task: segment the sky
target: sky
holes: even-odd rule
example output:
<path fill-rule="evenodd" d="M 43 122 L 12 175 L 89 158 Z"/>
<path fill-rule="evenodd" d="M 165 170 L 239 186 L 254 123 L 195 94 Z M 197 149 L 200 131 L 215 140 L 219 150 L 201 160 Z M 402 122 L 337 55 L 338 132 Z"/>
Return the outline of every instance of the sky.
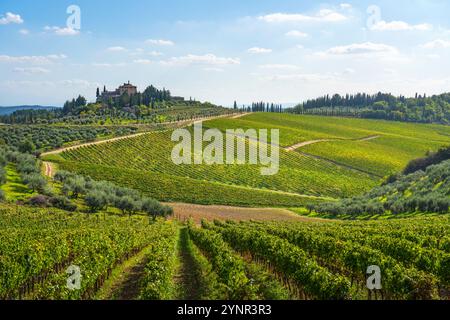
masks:
<path fill-rule="evenodd" d="M 374 93 L 379 91 L 410 96 L 416 93 L 437 94 L 450 91 L 450 1 L 444 0 L 349 1 L 265 0 L 78 0 L 0 0 L 0 106 L 35 104 L 60 106 L 67 100 L 82 94 L 90 101 L 94 100 L 96 87 L 114 89 L 128 80 L 142 90 L 150 84 L 171 90 L 172 94 L 228 106 L 236 100 L 240 104 L 262 101 L 281 103 L 295 103 L 326 94 L 367 92 Z"/>

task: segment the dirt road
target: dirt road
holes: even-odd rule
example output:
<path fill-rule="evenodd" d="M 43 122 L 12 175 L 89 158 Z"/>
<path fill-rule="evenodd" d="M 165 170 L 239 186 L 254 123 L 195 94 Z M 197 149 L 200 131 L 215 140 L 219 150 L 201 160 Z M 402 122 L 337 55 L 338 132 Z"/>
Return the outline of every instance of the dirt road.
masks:
<path fill-rule="evenodd" d="M 324 139 L 312 140 L 303 142 L 287 147 L 283 148 L 288 152 L 297 150 L 298 149 L 309 145 L 323 142 L 342 141 L 367 141 L 379 138 L 381 136 L 379 135 L 372 135 L 374 136 L 363 137 L 365 138 L 353 139 Z"/>
<path fill-rule="evenodd" d="M 44 156 L 61 153 L 65 151 L 72 150 L 82 147 L 101 144 L 120 140 L 125 139 L 141 136 L 153 132 L 149 131 L 147 132 L 142 132 L 134 134 L 117 137 L 108 139 L 91 142 L 83 143 L 68 147 L 65 147 L 42 153 L 41 156 Z M 172 124 L 176 123 L 181 124 L 187 126 L 194 123 L 208 120 L 212 120 L 225 117 L 233 117 L 236 115 L 221 115 L 214 117 L 208 117 L 189 120 L 181 120 L 176 122 L 168 123 L 166 124 Z M 241 114 L 237 116 L 242 116 L 246 114 Z"/>
<path fill-rule="evenodd" d="M 203 205 L 180 203 L 166 203 L 174 209 L 174 217 L 182 221 L 192 218 L 196 223 L 200 223 L 202 219 L 213 220 L 225 220 L 246 221 L 250 220 L 261 221 L 319 221 L 318 219 L 305 217 L 296 214 L 286 209 L 278 208 L 248 208 L 227 206 L 213 205 L 208 206 Z"/>

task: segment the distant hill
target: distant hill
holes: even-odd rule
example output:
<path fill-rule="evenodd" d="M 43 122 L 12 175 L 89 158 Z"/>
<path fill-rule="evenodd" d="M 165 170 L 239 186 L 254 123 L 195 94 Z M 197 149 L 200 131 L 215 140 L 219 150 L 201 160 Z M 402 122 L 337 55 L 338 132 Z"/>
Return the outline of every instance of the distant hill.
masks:
<path fill-rule="evenodd" d="M 445 93 L 438 95 L 429 96 L 416 94 L 415 97 L 407 98 L 404 96 L 393 96 L 392 94 L 380 92 L 374 95 L 364 93 L 360 93 L 353 95 L 348 94 L 344 96 L 337 94 L 331 96 L 327 95 L 316 99 L 311 99 L 298 105 L 286 111 L 291 113 L 352 117 L 410 122 L 429 123 L 450 124 L 450 93 Z"/>
<path fill-rule="evenodd" d="M 50 106 L 30 105 L 23 105 L 21 106 L 0 106 L 0 115 L 9 115 L 16 111 L 27 110 L 51 110 L 56 108 L 58 107 Z"/>

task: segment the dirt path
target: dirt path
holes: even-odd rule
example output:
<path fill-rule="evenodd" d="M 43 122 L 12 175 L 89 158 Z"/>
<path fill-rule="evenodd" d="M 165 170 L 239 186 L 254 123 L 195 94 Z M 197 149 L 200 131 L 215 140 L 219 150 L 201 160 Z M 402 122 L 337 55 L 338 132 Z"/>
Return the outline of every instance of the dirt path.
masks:
<path fill-rule="evenodd" d="M 151 133 L 153 131 L 148 131 L 146 132 L 142 132 L 118 137 L 102 140 L 91 142 L 83 143 L 68 147 L 65 147 L 46 152 L 42 153 L 41 156 L 45 156 L 55 154 L 59 154 L 65 151 L 73 150 L 82 147 L 95 145 L 112 142 L 130 138 L 137 137 L 147 134 Z M 208 120 L 212 120 L 221 118 L 226 117 L 230 117 L 230 115 L 220 115 L 220 116 L 200 118 L 189 120 L 181 120 L 176 122 L 166 123 L 167 124 L 173 124 L 177 123 L 186 126 L 190 125 L 194 123 Z M 237 116 L 242 116 L 241 114 Z"/>
<path fill-rule="evenodd" d="M 177 287 L 177 299 L 184 300 L 196 300 L 200 298 L 199 296 L 200 282 L 195 271 L 195 263 L 192 257 L 189 253 L 187 248 L 188 242 L 188 231 L 186 227 L 185 227 L 180 230 L 180 236 L 178 246 L 178 258 L 179 264 L 178 269 L 174 278 L 174 281 Z"/>
<path fill-rule="evenodd" d="M 299 143 L 289 147 L 286 147 L 285 150 L 289 152 L 303 147 L 309 145 L 321 142 L 326 142 L 333 141 L 335 140 L 327 139 L 322 139 L 318 140 L 313 140 Z"/>
<path fill-rule="evenodd" d="M 62 153 L 62 152 L 76 149 L 82 147 L 90 146 L 95 145 L 111 142 L 117 141 L 129 138 L 141 136 L 150 133 L 148 132 L 142 132 L 140 133 L 134 134 L 117 137 L 108 139 L 91 142 L 76 145 L 68 147 L 61 148 L 47 152 L 41 154 L 41 156 L 45 156 L 49 155 Z"/>
<path fill-rule="evenodd" d="M 379 138 L 381 136 L 379 135 L 375 135 L 371 136 L 357 140 L 358 141 L 367 141 Z"/>
<path fill-rule="evenodd" d="M 99 299 L 118 300 L 134 300 L 138 299 L 140 291 L 140 280 L 143 276 L 145 271 L 145 267 L 147 260 L 147 255 L 148 247 L 119 266 L 113 271 L 112 275 L 101 290 L 98 296 Z"/>
<path fill-rule="evenodd" d="M 299 215 L 292 212 L 287 209 L 277 208 L 249 208 L 214 205 L 203 205 L 180 203 L 166 203 L 174 208 L 174 217 L 181 221 L 186 221 L 191 217 L 196 223 L 200 223 L 202 219 L 213 220 L 225 220 L 246 221 L 248 220 L 263 221 L 322 221 L 320 219 L 305 217 Z"/>
<path fill-rule="evenodd" d="M 248 113 L 243 113 L 236 115 L 232 116 L 231 119 L 235 119 L 243 117 L 247 115 L 252 114 L 250 113 L 246 112 Z"/>
<path fill-rule="evenodd" d="M 312 140 L 303 142 L 287 147 L 283 148 L 287 151 L 290 152 L 309 145 L 323 142 L 342 141 L 368 141 L 379 138 L 381 136 L 379 135 L 374 135 L 366 137 L 357 139 L 324 139 Z"/>
<path fill-rule="evenodd" d="M 45 176 L 52 178 L 54 175 L 54 171 L 53 164 L 49 162 L 43 162 L 44 168 L 44 172 Z"/>

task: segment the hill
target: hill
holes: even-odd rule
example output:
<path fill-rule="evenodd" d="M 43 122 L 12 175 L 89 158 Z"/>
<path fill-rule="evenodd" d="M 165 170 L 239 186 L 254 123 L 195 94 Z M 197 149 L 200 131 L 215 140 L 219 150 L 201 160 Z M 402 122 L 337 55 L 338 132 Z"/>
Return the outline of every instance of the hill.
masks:
<path fill-rule="evenodd" d="M 344 141 L 360 149 L 359 143 L 375 143 L 377 134 L 386 137 L 375 150 L 381 159 L 391 157 L 390 143 L 397 146 L 403 161 L 416 153 L 406 142 L 410 140 L 431 149 L 446 141 L 445 126 L 390 123 L 383 121 L 296 116 L 281 114 L 251 114 L 246 116 L 217 119 L 205 122 L 205 127 L 260 127 L 280 126 L 282 137 L 280 176 L 260 178 L 258 168 L 250 166 L 175 166 L 169 161 L 172 145 L 169 130 L 144 133 L 140 135 L 68 149 L 60 154 L 50 154 L 44 158 L 59 162 L 59 168 L 44 162 L 47 176 L 43 177 L 41 162 L 30 154 L 21 154 L 11 150 L 20 139 L 6 139 L 8 146 L 0 155 L 0 197 L 0 250 L 4 258 L 0 266 L 0 299 L 140 299 L 151 300 L 184 299 L 259 300 L 296 299 L 383 300 L 448 299 L 450 282 L 450 241 L 449 216 L 428 217 L 429 209 L 418 202 L 418 209 L 428 216 L 402 219 L 367 221 L 344 221 L 309 218 L 284 221 L 202 222 L 200 226 L 182 219 L 175 211 L 171 221 L 163 221 L 173 210 L 148 197 L 206 203 L 226 203 L 251 206 L 299 206 L 325 199 L 276 190 L 283 188 L 321 194 L 358 194 L 380 179 L 346 163 L 300 153 L 307 146 Z M 391 183 L 359 202 L 377 199 L 383 203 L 408 199 L 435 196 L 448 199 L 450 162 L 446 151 L 440 150 L 410 164 L 407 169 L 415 173 L 390 179 Z M 382 273 L 382 287 L 378 290 L 367 290 L 367 266 L 378 266 Z M 67 268 L 78 267 L 83 277 L 78 291 L 67 287 Z M 57 135 L 54 126 L 20 126 L 33 129 L 23 136 Z M 71 132 L 61 132 L 71 140 L 82 127 L 73 127 Z M 254 208 L 255 216 L 265 210 Z M 422 172 L 422 165 L 434 163 Z M 15 136 L 14 131 L 6 131 L 5 135 Z M 436 200 L 423 202 L 435 205 Z"/>
<path fill-rule="evenodd" d="M 331 214 L 337 217 L 373 215 L 398 215 L 402 214 L 435 213 L 444 214 L 449 212 L 450 204 L 450 159 L 437 164 L 428 166 L 425 170 L 418 170 L 409 174 L 402 175 L 392 182 L 375 188 L 367 194 L 349 199 L 345 199 L 338 202 L 321 204 L 309 207 L 313 210 L 322 214 Z"/>
<path fill-rule="evenodd" d="M 450 128 L 438 125 L 404 124 L 371 120 L 335 118 L 308 116 L 268 113 L 256 113 L 237 118 L 233 117 L 216 119 L 204 122 L 204 128 L 217 128 L 223 131 L 235 128 L 280 128 L 280 161 L 279 172 L 272 176 L 261 176 L 259 165 L 214 165 L 174 164 L 171 159 L 171 152 L 176 143 L 171 140 L 171 130 L 159 131 L 118 141 L 68 150 L 57 156 L 53 155 L 44 159 L 60 163 L 60 167 L 94 177 L 100 180 L 111 180 L 118 184 L 135 188 L 162 201 L 254 206 L 302 206 L 310 202 L 356 196 L 377 186 L 385 175 L 398 172 L 411 160 L 424 155 L 429 151 L 450 143 L 450 136 L 444 135 Z M 348 146 L 339 153 L 332 145 L 344 143 Z M 314 146 L 321 147 L 320 152 L 307 149 Z M 317 143 L 292 148 L 312 141 Z M 366 137 L 378 137 L 373 140 Z M 253 143 L 247 139 L 247 144 Z"/>
<path fill-rule="evenodd" d="M 415 97 L 407 98 L 403 96 L 396 97 L 390 94 L 380 92 L 374 95 L 363 93 L 342 96 L 338 94 L 332 96 L 328 95 L 316 99 L 312 99 L 302 103 L 286 111 L 299 114 L 313 114 L 329 116 L 342 116 L 412 122 L 450 124 L 450 93 L 446 93 L 429 97 L 416 94 Z"/>
<path fill-rule="evenodd" d="M 115 91 L 110 92 L 105 90 L 100 96 L 100 90 L 97 88 L 97 101 L 89 103 L 82 95 L 65 102 L 63 108 L 41 108 L 34 110 L 12 110 L 8 113 L 0 114 L 0 123 L 13 124 L 35 124 L 106 125 L 153 124 L 195 119 L 235 113 L 237 110 L 221 107 L 208 102 L 201 102 L 191 98 L 187 99 L 171 95 L 170 91 L 165 89 L 160 90 L 151 85 L 142 92 L 137 92 L 136 87 L 126 84 Z"/>
<path fill-rule="evenodd" d="M 23 105 L 19 106 L 0 106 L 0 116 L 5 115 L 9 115 L 17 111 L 30 110 L 52 110 L 57 109 L 57 107 L 51 106 L 30 105 L 29 105 Z"/>

